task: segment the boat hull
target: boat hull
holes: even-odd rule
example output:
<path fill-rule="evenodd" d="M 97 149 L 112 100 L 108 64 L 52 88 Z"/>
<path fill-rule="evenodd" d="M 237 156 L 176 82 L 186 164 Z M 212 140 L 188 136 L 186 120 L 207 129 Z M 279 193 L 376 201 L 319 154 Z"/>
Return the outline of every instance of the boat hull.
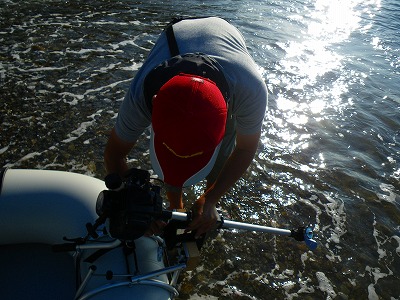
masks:
<path fill-rule="evenodd" d="M 84 175 L 60 171 L 38 170 L 23 170 L 9 169 L 2 172 L 0 196 L 0 265 L 2 270 L 0 280 L 2 299 L 74 299 L 79 287 L 89 272 L 94 273 L 89 278 L 87 283 L 78 294 L 76 299 L 171 299 L 173 294 L 166 275 L 161 275 L 147 280 L 132 282 L 130 276 L 119 276 L 123 274 L 141 275 L 164 268 L 160 241 L 155 238 L 143 237 L 135 241 L 135 251 L 126 252 L 126 247 L 115 247 L 99 255 L 92 256 L 99 250 L 90 249 L 74 252 L 53 253 L 52 245 L 64 243 L 63 237 L 74 238 L 87 236 L 85 224 L 94 222 L 98 216 L 95 211 L 96 199 L 100 192 L 106 188 L 103 181 Z M 101 237 L 100 242 L 112 242 L 112 237 Z M 89 262 L 84 260 L 90 256 Z"/>

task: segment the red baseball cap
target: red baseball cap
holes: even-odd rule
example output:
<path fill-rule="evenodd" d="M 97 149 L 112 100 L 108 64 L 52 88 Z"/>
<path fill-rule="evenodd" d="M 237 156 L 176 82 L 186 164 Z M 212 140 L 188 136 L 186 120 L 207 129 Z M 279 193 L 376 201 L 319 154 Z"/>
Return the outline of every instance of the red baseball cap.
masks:
<path fill-rule="evenodd" d="M 227 115 L 227 104 L 220 90 L 213 81 L 199 76 L 184 74 L 178 74 L 164 84 L 153 99 L 152 120 L 152 128 L 150 148 L 150 155 L 153 169 L 164 182 L 173 186 L 182 187 L 194 184 L 202 180 L 208 175 L 215 163 L 224 134 Z"/>

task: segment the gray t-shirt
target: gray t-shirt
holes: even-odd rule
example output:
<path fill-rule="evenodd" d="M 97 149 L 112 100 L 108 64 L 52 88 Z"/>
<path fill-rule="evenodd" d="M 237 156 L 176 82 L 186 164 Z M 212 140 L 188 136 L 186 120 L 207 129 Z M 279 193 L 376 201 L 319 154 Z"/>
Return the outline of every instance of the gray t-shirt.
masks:
<path fill-rule="evenodd" d="M 174 32 L 180 54 L 201 52 L 215 59 L 220 65 L 230 88 L 231 99 L 229 100 L 227 127 L 226 135 L 232 135 L 236 131 L 241 134 L 252 134 L 260 132 L 266 108 L 267 91 L 266 86 L 259 72 L 255 63 L 248 53 L 243 37 L 237 29 L 224 20 L 216 17 L 192 19 L 183 20 L 173 25 Z M 161 63 L 171 58 L 165 31 L 160 36 L 143 65 L 135 76 L 120 108 L 115 127 L 117 135 L 123 140 L 131 142 L 135 141 L 151 123 L 151 112 L 147 106 L 143 91 L 143 83 L 147 74 Z"/>

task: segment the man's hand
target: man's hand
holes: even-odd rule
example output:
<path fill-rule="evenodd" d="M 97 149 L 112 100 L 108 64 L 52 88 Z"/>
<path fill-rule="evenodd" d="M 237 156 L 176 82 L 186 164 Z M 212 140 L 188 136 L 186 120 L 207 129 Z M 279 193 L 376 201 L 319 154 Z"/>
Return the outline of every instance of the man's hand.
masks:
<path fill-rule="evenodd" d="M 127 142 L 120 139 L 116 133 L 114 128 L 111 132 L 110 136 L 107 143 L 104 153 L 104 159 L 106 170 L 108 174 L 115 173 L 119 174 L 122 178 L 128 170 L 128 167 L 126 162 L 126 158 L 128 154 L 131 150 L 135 144 L 135 142 Z"/>
<path fill-rule="evenodd" d="M 163 231 L 164 227 L 168 224 L 167 223 L 161 220 L 156 220 L 154 221 L 153 221 L 149 228 L 146 231 L 144 235 L 148 237 L 154 235 L 160 235 Z"/>
<path fill-rule="evenodd" d="M 250 135 L 245 135 L 237 134 L 236 141 L 236 146 L 220 173 L 216 181 L 208 186 L 207 191 L 199 198 L 198 198 L 193 207 L 194 215 L 194 219 L 185 230 L 186 232 L 196 230 L 196 237 L 198 237 L 204 233 L 215 228 L 215 225 L 219 217 L 216 209 L 216 205 L 221 198 L 235 183 L 243 174 L 245 172 L 252 161 L 258 145 L 260 134 L 260 132 Z"/>
<path fill-rule="evenodd" d="M 216 204 L 212 201 L 206 201 L 206 194 L 204 194 L 199 198 L 197 199 L 192 209 L 194 214 L 194 219 L 185 230 L 184 232 L 195 231 L 195 238 L 199 238 L 203 234 L 211 230 L 215 229 L 217 220 L 220 218 L 216 209 Z"/>

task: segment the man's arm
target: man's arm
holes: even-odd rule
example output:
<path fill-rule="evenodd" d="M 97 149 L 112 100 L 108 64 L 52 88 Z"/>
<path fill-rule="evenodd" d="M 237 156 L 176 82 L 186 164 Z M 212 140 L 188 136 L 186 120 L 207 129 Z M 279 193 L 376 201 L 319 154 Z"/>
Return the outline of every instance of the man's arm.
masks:
<path fill-rule="evenodd" d="M 120 139 L 117 135 L 114 128 L 112 131 L 105 148 L 104 156 L 104 160 L 107 174 L 118 173 L 122 178 L 128 170 L 128 167 L 126 162 L 126 158 L 129 153 L 136 143 L 132 142 L 127 142 Z M 173 187 L 166 184 L 166 191 L 168 199 L 170 203 L 170 209 L 176 209 L 183 208 L 182 197 L 182 188 Z"/>
<path fill-rule="evenodd" d="M 108 174 L 114 173 L 118 173 L 122 178 L 126 173 L 128 171 L 128 167 L 126 162 L 126 158 L 132 148 L 135 144 L 135 142 L 127 142 L 119 138 L 116 133 L 114 128 L 113 128 L 105 148 L 104 155 L 104 161 L 106 170 Z"/>
<path fill-rule="evenodd" d="M 194 208 L 196 210 L 197 216 L 185 231 L 197 230 L 196 237 L 212 229 L 217 219 L 218 215 L 216 210 L 216 206 L 221 197 L 228 191 L 245 172 L 251 163 L 257 150 L 261 132 L 251 135 L 245 135 L 237 134 L 236 141 L 236 146 L 231 155 L 228 159 L 220 173 L 216 181 L 195 203 Z"/>

